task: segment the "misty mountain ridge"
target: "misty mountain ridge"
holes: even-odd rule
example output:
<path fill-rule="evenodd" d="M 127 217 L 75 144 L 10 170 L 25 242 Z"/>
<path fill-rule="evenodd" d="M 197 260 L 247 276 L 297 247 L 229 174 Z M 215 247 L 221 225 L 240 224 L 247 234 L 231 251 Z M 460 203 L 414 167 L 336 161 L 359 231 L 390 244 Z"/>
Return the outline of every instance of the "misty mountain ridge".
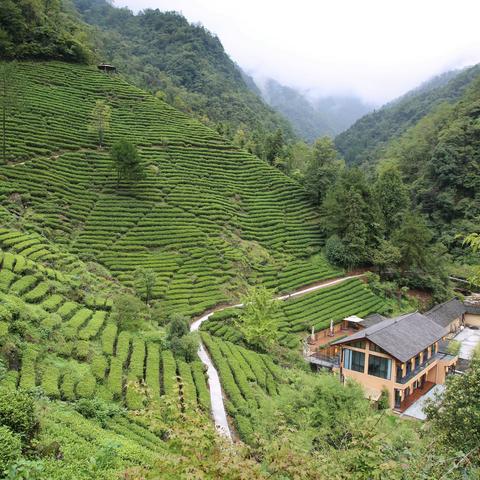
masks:
<path fill-rule="evenodd" d="M 320 136 L 329 136 L 333 137 L 350 127 L 354 122 L 367 113 L 373 110 L 374 106 L 367 104 L 358 97 L 346 95 L 315 96 L 291 87 L 283 85 L 271 78 L 262 81 L 256 77 L 256 84 L 265 100 L 270 106 L 289 120 L 298 136 L 311 143 Z"/>
<path fill-rule="evenodd" d="M 390 141 L 401 136 L 405 132 L 443 103 L 453 103 L 457 101 L 469 86 L 480 74 L 480 64 L 440 74 L 423 83 L 418 87 L 357 120 L 352 126 L 335 138 L 335 144 L 338 150 L 349 164 L 355 164 L 374 163 L 381 157 Z"/>

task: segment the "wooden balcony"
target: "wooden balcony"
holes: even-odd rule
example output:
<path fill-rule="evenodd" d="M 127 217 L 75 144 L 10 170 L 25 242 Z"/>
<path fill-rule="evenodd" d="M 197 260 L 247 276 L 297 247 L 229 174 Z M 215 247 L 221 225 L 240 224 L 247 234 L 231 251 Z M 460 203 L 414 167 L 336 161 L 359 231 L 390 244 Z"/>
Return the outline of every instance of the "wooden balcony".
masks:
<path fill-rule="evenodd" d="M 433 382 L 425 381 L 422 387 L 415 389 L 407 398 L 403 400 L 398 408 L 396 407 L 393 409 L 396 411 L 402 413 L 420 398 L 424 395 L 436 385 Z"/>

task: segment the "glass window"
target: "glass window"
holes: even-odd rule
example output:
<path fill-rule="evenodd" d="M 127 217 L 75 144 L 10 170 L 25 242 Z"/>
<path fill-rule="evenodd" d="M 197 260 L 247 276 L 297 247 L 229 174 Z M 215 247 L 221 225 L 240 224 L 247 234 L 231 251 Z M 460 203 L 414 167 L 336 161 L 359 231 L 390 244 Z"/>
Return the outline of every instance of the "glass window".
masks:
<path fill-rule="evenodd" d="M 365 349 L 366 344 L 365 341 L 355 341 L 350 344 L 352 347 L 360 349 Z"/>
<path fill-rule="evenodd" d="M 352 351 L 352 367 L 351 369 L 355 371 L 362 372 L 364 371 L 365 359 L 365 354 L 362 352 Z"/>
<path fill-rule="evenodd" d="M 364 371 L 365 358 L 365 354 L 363 352 L 359 352 L 345 348 L 344 353 L 344 368 L 352 370 L 362 372 Z"/>
<path fill-rule="evenodd" d="M 370 376 L 371 375 L 386 379 L 390 379 L 391 363 L 391 359 L 375 356 L 377 355 L 370 355 L 369 358 L 368 372 Z"/>
<path fill-rule="evenodd" d="M 371 342 L 370 345 L 370 349 L 371 351 L 375 351 L 381 353 L 383 353 L 388 354 L 384 350 L 377 345 Z"/>
<path fill-rule="evenodd" d="M 399 382 L 400 382 L 403 376 L 402 368 L 401 365 L 397 365 L 396 374 L 396 381 Z"/>
<path fill-rule="evenodd" d="M 415 358 L 415 368 L 418 368 L 420 365 L 420 355 L 417 355 Z"/>
<path fill-rule="evenodd" d="M 436 344 L 433 344 L 431 347 L 431 355 L 433 355 L 436 351 Z"/>
<path fill-rule="evenodd" d="M 424 350 L 423 353 L 423 362 L 425 362 L 428 358 L 428 348 Z"/>
<path fill-rule="evenodd" d="M 410 374 L 411 372 L 411 362 L 409 359 L 406 363 L 406 375 Z"/>

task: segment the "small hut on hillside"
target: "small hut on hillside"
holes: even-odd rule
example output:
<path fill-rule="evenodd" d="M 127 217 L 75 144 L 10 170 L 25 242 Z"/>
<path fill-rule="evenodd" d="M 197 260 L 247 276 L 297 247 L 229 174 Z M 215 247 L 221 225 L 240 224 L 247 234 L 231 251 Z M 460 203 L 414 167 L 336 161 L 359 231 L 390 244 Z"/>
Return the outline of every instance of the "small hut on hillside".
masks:
<path fill-rule="evenodd" d="M 105 73 L 115 74 L 117 71 L 116 67 L 110 64 L 102 63 L 100 64 L 99 64 L 97 68 L 101 71 Z"/>

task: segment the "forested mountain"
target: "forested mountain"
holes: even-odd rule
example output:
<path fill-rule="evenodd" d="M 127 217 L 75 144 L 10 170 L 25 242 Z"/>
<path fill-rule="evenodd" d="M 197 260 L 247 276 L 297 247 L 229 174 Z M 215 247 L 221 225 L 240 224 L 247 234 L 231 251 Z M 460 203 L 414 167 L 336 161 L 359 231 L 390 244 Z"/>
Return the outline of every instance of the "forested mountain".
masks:
<path fill-rule="evenodd" d="M 391 142 L 385 150 L 385 162 L 397 162 L 405 182 L 409 187 L 414 204 L 427 215 L 439 239 L 452 250 L 459 247 L 461 242 L 455 235 L 477 232 L 480 224 L 480 138 L 479 131 L 480 109 L 480 80 L 478 76 L 465 90 L 459 101 L 440 105 L 397 139 Z"/>
<path fill-rule="evenodd" d="M 89 47 L 88 36 L 84 27 L 75 17 L 70 5 L 62 1 L 49 1 L 41 2 L 34 0 L 3 0 L 0 4 L 0 59 L 23 59 L 21 58 L 58 59 L 86 63 L 92 60 L 93 56 Z"/>
<path fill-rule="evenodd" d="M 11 95 L 3 132 L 6 145 L 0 170 L 0 466 L 12 478 L 48 478 L 54 480 L 110 480 L 116 478 L 230 478 L 286 479 L 349 478 L 393 477 L 414 480 L 419 472 L 434 479 L 448 468 L 456 480 L 476 470 L 475 462 L 460 468 L 451 459 L 449 437 L 442 441 L 442 433 L 448 431 L 441 419 L 431 424 L 436 440 L 418 435 L 418 428 L 387 411 L 374 409 L 357 384 L 342 385 L 335 376 L 309 373 L 299 355 L 300 340 L 312 326 L 323 328 L 352 314 L 361 315 L 400 307 L 356 278 L 279 303 L 265 287 L 289 292 L 300 286 L 341 274 L 323 258 L 320 217 L 300 186 L 273 167 L 229 143 L 216 132 L 118 77 L 101 73 L 93 66 L 38 61 L 0 64 Z M 341 217 L 358 221 L 340 225 L 355 237 L 363 232 L 359 221 L 371 221 L 369 187 L 353 172 L 341 180 L 347 194 L 353 191 L 352 209 Z M 253 306 L 233 319 L 218 313 L 198 335 L 189 332 L 190 317 L 219 303 L 235 301 L 248 285 L 246 304 Z M 241 442 L 229 443 L 214 433 L 211 416 L 211 398 L 224 400 L 231 427 Z M 336 174 L 339 166 L 331 140 L 322 139 L 315 146 L 319 178 Z M 200 338 L 218 372 L 220 396 L 210 396 L 207 373 L 197 356 Z M 471 450 L 477 438 L 461 434 L 454 447 Z M 406 246 L 419 240 L 400 237 Z"/>
<path fill-rule="evenodd" d="M 370 111 L 371 107 L 363 103 L 360 99 L 353 97 L 337 97 L 333 96 L 320 98 L 312 101 L 296 89 L 282 85 L 273 79 L 269 79 L 262 83 L 261 91 L 266 102 L 277 111 L 284 115 L 291 123 L 297 136 L 311 143 L 320 136 L 335 136 L 347 128 L 363 115 Z"/>
<path fill-rule="evenodd" d="M 434 110 L 441 102 L 454 102 L 459 99 L 469 84 L 480 74 L 480 66 L 478 65 L 459 71 L 446 73 L 437 77 L 378 110 L 363 117 L 359 120 L 346 131 L 338 135 L 335 140 L 336 147 L 344 157 L 348 164 L 361 164 L 367 162 L 374 162 L 381 158 L 389 141 L 399 136 L 425 116 Z"/>
<path fill-rule="evenodd" d="M 93 33 L 96 54 L 99 59 L 115 64 L 119 72 L 136 85 L 158 95 L 172 105 L 199 118 L 204 123 L 218 127 L 221 132 L 232 139 L 239 129 L 250 135 L 255 143 L 261 143 L 266 134 L 281 129 L 286 137 L 291 137 L 292 131 L 287 121 L 265 104 L 259 96 L 247 86 L 248 78 L 225 52 L 219 39 L 202 26 L 190 24 L 181 14 L 148 9 L 136 15 L 126 8 L 117 8 L 105 0 L 74 0 L 75 5 L 85 22 L 95 27 Z"/>

